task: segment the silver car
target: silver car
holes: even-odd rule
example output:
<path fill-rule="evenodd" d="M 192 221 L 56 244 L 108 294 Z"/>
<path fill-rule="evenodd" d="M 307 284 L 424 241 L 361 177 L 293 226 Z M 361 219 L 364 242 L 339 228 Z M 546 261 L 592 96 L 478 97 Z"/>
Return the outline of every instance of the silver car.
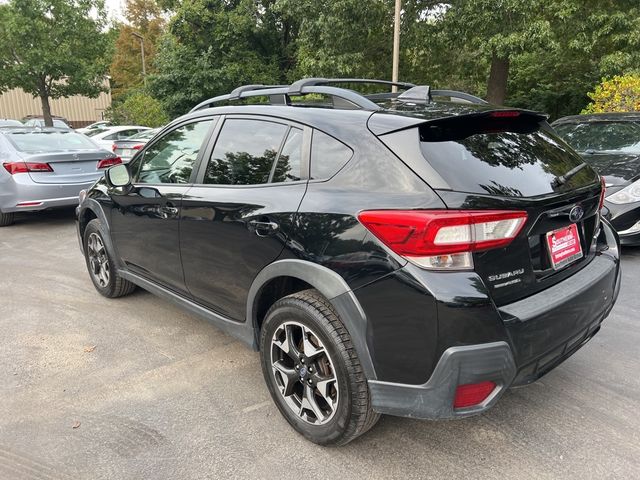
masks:
<path fill-rule="evenodd" d="M 121 163 L 121 159 L 111 152 L 103 150 L 85 136 L 70 130 L 23 128 L 0 128 L 0 227 L 13 224 L 14 212 L 27 211 L 36 211 L 56 207 L 77 205 L 80 191 L 88 188 L 100 178 L 107 167 Z"/>

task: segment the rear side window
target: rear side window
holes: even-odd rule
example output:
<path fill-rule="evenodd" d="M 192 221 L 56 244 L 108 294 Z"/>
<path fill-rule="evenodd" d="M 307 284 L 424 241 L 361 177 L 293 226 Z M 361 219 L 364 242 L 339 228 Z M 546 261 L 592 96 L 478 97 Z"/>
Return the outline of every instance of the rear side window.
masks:
<path fill-rule="evenodd" d="M 301 179 L 302 147 L 303 145 L 303 131 L 298 128 L 292 127 L 289 131 L 286 139 L 277 161 L 272 181 L 277 183 L 282 182 L 286 182 L 297 181 Z"/>
<path fill-rule="evenodd" d="M 555 191 L 575 188 L 595 182 L 598 178 L 591 168 L 582 168 L 563 185 L 558 179 L 583 163 L 580 157 L 570 149 L 548 128 L 543 128 L 544 124 L 533 118 L 523 115 L 521 118 L 456 117 L 428 123 L 419 127 L 421 151 L 425 159 L 455 191 L 515 197 L 526 197 L 547 194 Z"/>
<path fill-rule="evenodd" d="M 227 119 L 224 124 L 216 142 L 211 158 L 206 169 L 203 182 L 207 184 L 232 185 L 251 185 L 268 183 L 271 172 L 286 133 L 289 129 L 287 125 L 268 121 L 248 119 Z"/>
<path fill-rule="evenodd" d="M 328 179 L 337 173 L 350 159 L 353 154 L 352 150 L 341 142 L 330 136 L 318 130 L 314 130 L 313 133 L 310 165 L 311 179 Z"/>

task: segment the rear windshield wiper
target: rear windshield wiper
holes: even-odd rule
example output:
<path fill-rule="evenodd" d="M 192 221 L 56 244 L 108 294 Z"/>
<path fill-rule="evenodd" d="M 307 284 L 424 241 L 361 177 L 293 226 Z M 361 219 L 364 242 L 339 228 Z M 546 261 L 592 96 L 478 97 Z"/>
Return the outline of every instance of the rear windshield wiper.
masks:
<path fill-rule="evenodd" d="M 563 185 L 580 171 L 588 165 L 585 163 L 581 163 L 569 171 L 565 174 L 555 178 L 553 182 L 553 187 L 558 187 Z"/>

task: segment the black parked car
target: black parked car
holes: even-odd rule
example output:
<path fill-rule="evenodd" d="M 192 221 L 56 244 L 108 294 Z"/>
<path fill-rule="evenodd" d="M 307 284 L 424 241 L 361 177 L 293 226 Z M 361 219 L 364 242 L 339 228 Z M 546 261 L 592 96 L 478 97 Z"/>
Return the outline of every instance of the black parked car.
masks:
<path fill-rule="evenodd" d="M 617 230 L 622 244 L 627 245 L 640 245 L 640 112 L 634 113 L 615 113 L 569 116 L 560 119 L 552 124 L 555 129 L 585 160 L 605 178 L 607 191 L 605 199 L 605 216 Z"/>
<path fill-rule="evenodd" d="M 104 179 L 82 195 L 78 211 L 78 233 L 92 281 L 102 296 L 117 297 L 130 293 L 137 285 L 183 306 L 260 351 L 264 377 L 277 407 L 295 429 L 318 444 L 344 444 L 373 427 L 381 413 L 425 419 L 459 418 L 483 412 L 494 405 L 509 386 L 531 383 L 570 356 L 595 334 L 616 300 L 620 281 L 618 244 L 614 231 L 600 216 L 603 189 L 598 175 L 548 127 L 545 116 L 529 111 L 497 108 L 467 94 L 398 84 L 402 92 L 364 95 L 335 85 L 386 82 L 308 79 L 286 86 L 247 86 L 201 104 L 163 129 L 129 164 L 110 168 Z M 238 105 L 234 102 L 248 97 L 265 99 L 267 104 Z"/>

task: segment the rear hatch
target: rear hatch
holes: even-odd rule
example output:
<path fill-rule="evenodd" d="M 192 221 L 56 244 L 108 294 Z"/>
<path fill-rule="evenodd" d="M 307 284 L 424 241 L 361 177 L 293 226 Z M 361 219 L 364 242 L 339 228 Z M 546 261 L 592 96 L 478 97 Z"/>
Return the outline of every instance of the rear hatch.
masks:
<path fill-rule="evenodd" d="M 474 267 L 489 289 L 495 302 L 499 306 L 524 298 L 553 285 L 584 267 L 595 255 L 595 237 L 599 227 L 599 206 L 601 187 L 598 174 L 553 132 L 542 115 L 526 111 L 486 110 L 426 121 L 379 137 L 388 147 L 397 152 L 401 148 L 405 152 L 403 160 L 407 160 L 406 142 L 413 141 L 420 143 L 413 155 L 415 159 L 405 162 L 434 188 L 449 209 L 472 210 L 514 210 L 527 212 L 526 223 L 515 239 L 508 246 L 473 253 Z M 419 161 L 427 164 L 430 169 L 421 175 Z M 400 137 L 405 145 L 399 148 Z"/>
<path fill-rule="evenodd" d="M 48 165 L 49 169 L 30 170 L 29 175 L 34 182 L 45 184 L 63 184 L 88 183 L 96 180 L 102 176 L 104 170 L 98 168 L 99 161 L 115 157 L 113 153 L 101 149 L 85 136 L 74 132 L 46 131 L 32 131 L 24 133 L 7 135 L 13 146 L 14 144 L 24 162 L 42 165 Z"/>

